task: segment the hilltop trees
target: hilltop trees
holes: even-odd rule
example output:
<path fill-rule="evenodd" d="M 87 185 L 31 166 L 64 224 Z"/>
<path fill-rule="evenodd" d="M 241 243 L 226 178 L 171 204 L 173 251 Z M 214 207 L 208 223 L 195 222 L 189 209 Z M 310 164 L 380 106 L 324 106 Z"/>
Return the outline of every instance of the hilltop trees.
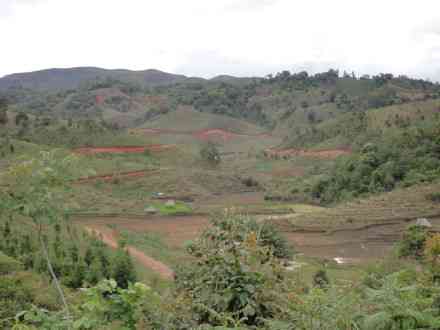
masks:
<path fill-rule="evenodd" d="M 4 98 L 0 97 L 0 125 L 6 125 L 8 122 L 7 110 L 8 104 L 6 98 Z"/>
<path fill-rule="evenodd" d="M 21 124 L 26 125 L 28 125 L 27 124 L 29 120 L 29 116 L 26 114 L 22 112 L 20 112 L 16 115 L 15 119 L 15 123 L 18 127 Z"/>

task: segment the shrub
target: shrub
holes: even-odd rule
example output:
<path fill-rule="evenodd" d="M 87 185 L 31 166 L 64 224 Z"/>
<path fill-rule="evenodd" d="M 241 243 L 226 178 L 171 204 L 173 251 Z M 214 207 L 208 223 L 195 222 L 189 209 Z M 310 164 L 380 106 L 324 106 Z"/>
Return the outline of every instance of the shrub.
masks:
<path fill-rule="evenodd" d="M 431 272 L 433 277 L 433 281 L 437 283 L 440 281 L 440 234 L 434 234 L 426 240 L 424 249 L 424 253 L 425 259 L 428 263 Z"/>
<path fill-rule="evenodd" d="M 241 181 L 245 186 L 250 187 L 258 187 L 259 185 L 258 180 L 257 182 L 254 178 L 250 177 L 248 177 L 241 180 Z"/>
<path fill-rule="evenodd" d="M 426 195 L 426 199 L 436 203 L 440 203 L 440 192 L 433 192 L 435 193 L 431 193 Z"/>
<path fill-rule="evenodd" d="M 192 302 L 192 308 L 198 322 L 202 324 L 235 326 L 246 325 L 261 325 L 263 319 L 271 319 L 277 312 L 277 306 L 283 292 L 283 282 L 284 274 L 280 263 L 272 252 L 276 249 L 273 244 L 277 239 L 268 240 L 272 231 L 264 231 L 264 225 L 257 224 L 242 216 L 218 216 L 212 220 L 212 226 L 204 231 L 198 240 L 188 246 L 188 252 L 197 259 L 186 268 L 179 271 L 176 276 L 176 282 L 178 289 L 186 295 Z"/>
<path fill-rule="evenodd" d="M 217 165 L 220 163 L 221 159 L 219 151 L 217 147 L 214 143 L 210 142 L 208 142 L 202 146 L 200 150 L 200 155 L 202 160 L 207 162 L 213 165 Z"/>
<path fill-rule="evenodd" d="M 7 256 L 0 252 L 0 275 L 4 275 L 12 273 L 20 270 L 23 269 L 23 265 L 19 262 L 14 259 Z"/>
<path fill-rule="evenodd" d="M 313 282 L 314 286 L 324 289 L 329 286 L 330 282 L 329 277 L 328 279 L 327 273 L 324 269 L 320 269 L 314 274 L 313 278 Z"/>
<path fill-rule="evenodd" d="M 9 322 L 5 324 L 6 319 L 11 318 L 13 319 L 17 313 L 29 308 L 32 300 L 32 296 L 30 292 L 23 284 L 20 280 L 13 277 L 6 276 L 2 276 L 0 283 L 0 321 L 1 319 L 0 327 L 5 326 L 8 328 L 7 326 Z"/>
<path fill-rule="evenodd" d="M 425 247 L 425 242 L 428 236 L 427 228 L 421 226 L 411 225 L 407 229 L 398 245 L 398 255 L 402 257 L 412 256 L 413 257 L 420 258 L 423 256 L 423 252 Z"/>
<path fill-rule="evenodd" d="M 129 283 L 134 283 L 136 279 L 135 269 L 130 257 L 127 251 L 125 251 L 121 248 L 119 248 L 115 256 L 112 261 L 112 266 L 111 277 L 116 280 L 119 287 L 126 289 L 129 285 Z"/>
<path fill-rule="evenodd" d="M 145 148 L 143 154 L 144 156 L 148 158 L 148 157 L 152 157 L 150 156 L 152 155 L 150 150 L 147 148 Z"/>

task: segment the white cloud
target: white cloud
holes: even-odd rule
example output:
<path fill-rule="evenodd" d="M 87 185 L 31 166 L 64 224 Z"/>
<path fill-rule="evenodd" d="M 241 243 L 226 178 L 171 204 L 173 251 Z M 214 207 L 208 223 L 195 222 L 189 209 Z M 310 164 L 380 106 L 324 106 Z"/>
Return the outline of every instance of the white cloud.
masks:
<path fill-rule="evenodd" d="M 0 17 L 4 16 L 8 16 L 14 13 L 14 10 L 17 10 L 20 6 L 27 5 L 35 5 L 44 1 L 46 0 L 3 0 L 0 4 Z"/>
<path fill-rule="evenodd" d="M 336 1 L 318 0 L 221 0 L 217 1 L 195 0 L 180 1 L 176 0 L 146 1 L 142 0 L 0 0 L 0 15 L 0 29 L 3 43 L 7 50 L 0 53 L 0 75 L 14 72 L 27 71 L 51 67 L 94 66 L 137 69 L 156 68 L 163 70 L 207 77 L 219 74 L 259 75 L 284 69 L 306 68 L 324 70 L 330 66 L 365 73 L 383 71 L 435 78 L 439 79 L 440 65 L 439 57 L 440 37 L 440 3 L 436 0 L 425 0 L 423 4 L 408 0 L 340 0 Z"/>

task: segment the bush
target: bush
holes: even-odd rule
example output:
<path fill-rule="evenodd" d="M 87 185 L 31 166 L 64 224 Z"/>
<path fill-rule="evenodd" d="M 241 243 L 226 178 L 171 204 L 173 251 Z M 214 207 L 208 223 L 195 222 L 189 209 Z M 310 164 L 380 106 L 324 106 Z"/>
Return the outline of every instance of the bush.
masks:
<path fill-rule="evenodd" d="M 145 148 L 143 154 L 144 156 L 148 158 L 151 157 L 152 153 L 151 152 L 148 148 Z"/>
<path fill-rule="evenodd" d="M 218 165 L 221 161 L 221 159 L 219 151 L 217 147 L 214 143 L 210 142 L 208 142 L 202 146 L 200 150 L 200 155 L 202 160 L 207 162 L 213 165 Z"/>
<path fill-rule="evenodd" d="M 274 256 L 278 258 L 290 258 L 294 253 L 293 248 L 277 229 L 273 223 L 267 221 L 265 222 L 257 222 L 255 219 L 243 216 L 233 215 L 229 218 L 226 216 L 221 215 L 213 218 L 211 222 L 215 226 L 226 231 L 236 231 L 236 240 L 242 242 L 249 233 L 257 233 L 259 244 L 264 247 L 269 247 L 272 251 Z"/>
<path fill-rule="evenodd" d="M 19 262 L 14 259 L 7 256 L 0 252 L 0 275 L 4 275 L 12 273 L 23 269 L 23 265 Z"/>
<path fill-rule="evenodd" d="M 241 180 L 241 181 L 245 186 L 250 187 L 258 187 L 259 185 L 258 180 L 257 182 L 254 178 L 250 177 L 248 177 Z"/>
<path fill-rule="evenodd" d="M 318 288 L 324 289 L 329 286 L 330 282 L 330 281 L 325 270 L 323 269 L 321 269 L 316 272 L 313 277 L 313 283 L 315 287 L 320 287 Z"/>
<path fill-rule="evenodd" d="M 197 320 L 201 324 L 236 326 L 243 325 L 261 325 L 263 320 L 272 318 L 276 313 L 278 304 L 283 292 L 283 272 L 280 263 L 272 252 L 280 248 L 273 243 L 279 241 L 278 237 L 273 236 L 274 231 L 265 229 L 263 224 L 259 224 L 241 216 L 229 215 L 215 217 L 212 221 L 212 226 L 204 231 L 199 239 L 188 246 L 188 252 L 197 259 L 186 268 L 179 271 L 176 276 L 176 283 L 179 291 L 184 293 L 192 302 L 192 308 Z"/>
<path fill-rule="evenodd" d="M 426 199 L 436 203 L 440 203 L 440 192 L 433 192 L 435 193 L 431 193 L 427 195 L 426 194 Z"/>
<path fill-rule="evenodd" d="M 428 232 L 426 228 L 421 226 L 413 225 L 408 227 L 401 240 L 398 245 L 398 255 L 401 257 L 406 257 L 410 256 L 418 258 L 422 258 L 426 240 L 428 236 Z"/>
<path fill-rule="evenodd" d="M 12 277 L 6 276 L 2 276 L 0 283 L 0 319 L 2 323 L 0 323 L 0 327 L 7 326 L 9 322 L 5 324 L 5 319 L 14 318 L 16 314 L 20 312 L 29 308 L 32 300 L 32 296 L 30 292 L 23 284 L 20 280 Z"/>

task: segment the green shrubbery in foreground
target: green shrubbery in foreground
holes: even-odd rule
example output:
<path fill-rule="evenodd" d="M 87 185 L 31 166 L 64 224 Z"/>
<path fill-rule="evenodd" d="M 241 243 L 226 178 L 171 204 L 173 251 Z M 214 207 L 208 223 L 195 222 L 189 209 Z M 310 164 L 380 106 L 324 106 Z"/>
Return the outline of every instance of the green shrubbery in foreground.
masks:
<path fill-rule="evenodd" d="M 326 272 L 321 272 L 312 286 L 294 280 L 285 269 L 282 260 L 274 255 L 277 247 L 263 238 L 264 223 L 257 223 L 245 217 L 231 214 L 213 218 L 212 226 L 202 233 L 199 239 L 188 245 L 188 252 L 194 257 L 186 268 L 177 272 L 174 287 L 166 294 L 158 295 L 150 288 L 140 283 L 130 284 L 127 289 L 120 289 L 114 280 L 106 280 L 91 288 L 83 290 L 76 303 L 72 305 L 72 319 L 66 319 L 61 312 L 50 312 L 34 307 L 20 314 L 15 322 L 17 329 L 218 329 L 265 329 L 269 330 L 302 329 L 372 329 L 406 330 L 415 329 L 440 329 L 440 287 L 435 280 L 438 268 L 437 262 L 440 252 L 438 235 L 428 236 L 422 248 L 421 269 L 417 270 L 396 259 L 392 262 L 388 261 L 368 269 L 362 281 L 356 283 L 334 284 L 321 280 Z M 19 299 L 23 293 L 0 286 L 0 297 L 9 294 L 12 299 Z"/>

